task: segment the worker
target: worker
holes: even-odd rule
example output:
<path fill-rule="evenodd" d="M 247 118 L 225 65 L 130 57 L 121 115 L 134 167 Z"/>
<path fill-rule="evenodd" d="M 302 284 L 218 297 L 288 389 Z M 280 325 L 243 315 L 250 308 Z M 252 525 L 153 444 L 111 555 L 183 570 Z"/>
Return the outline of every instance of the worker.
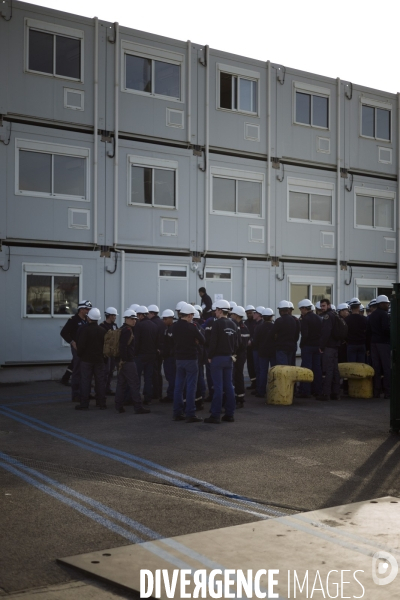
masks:
<path fill-rule="evenodd" d="M 148 316 L 152 323 L 156 325 L 158 329 L 158 342 L 157 353 L 154 365 L 152 382 L 153 384 L 153 400 L 161 400 L 162 398 L 163 381 L 162 374 L 162 358 L 160 345 L 165 331 L 165 326 L 159 315 L 159 309 L 157 305 L 153 304 L 148 306 Z"/>
<path fill-rule="evenodd" d="M 273 336 L 273 332 L 274 323 L 273 321 L 274 313 L 272 309 L 268 307 L 263 310 L 263 321 L 255 330 L 255 335 L 254 344 L 257 349 L 259 358 L 260 377 L 257 380 L 257 391 L 255 397 L 265 398 L 266 392 L 269 368 L 276 365 L 276 355 L 275 342 Z"/>
<path fill-rule="evenodd" d="M 234 422 L 235 402 L 235 394 L 232 382 L 233 361 L 232 356 L 237 352 L 238 344 L 237 326 L 229 317 L 230 306 L 228 301 L 224 300 L 220 300 L 215 303 L 216 309 L 215 311 L 217 320 L 213 323 L 208 354 L 208 358 L 211 368 L 211 373 L 214 389 L 214 393 L 210 411 L 211 415 L 203 421 L 207 423 L 220 424 L 222 418 L 220 418 L 224 392 L 226 397 L 225 408 L 225 413 L 222 420 L 228 422 Z"/>
<path fill-rule="evenodd" d="M 135 338 L 134 342 L 135 354 L 135 362 L 140 383 L 143 375 L 144 383 L 143 391 L 144 399 L 143 404 L 147 405 L 150 404 L 153 396 L 153 373 L 159 346 L 160 348 L 160 331 L 156 324 L 151 321 L 148 317 L 148 308 L 142 304 L 137 311 L 138 322 L 135 327 Z"/>
<path fill-rule="evenodd" d="M 309 369 L 313 372 L 314 377 L 313 384 L 313 391 L 316 396 L 322 396 L 322 378 L 321 355 L 319 351 L 319 345 L 321 336 L 322 324 L 322 318 L 312 312 L 313 303 L 308 299 L 303 299 L 297 304 L 301 314 L 300 324 L 301 332 L 300 348 L 302 361 L 301 367 Z M 305 382 L 300 383 L 299 398 L 310 398 L 311 394 L 311 383 Z"/>
<path fill-rule="evenodd" d="M 195 310 L 191 305 L 185 304 L 180 306 L 180 319 L 172 325 L 171 330 L 174 348 L 176 363 L 176 373 L 173 408 L 173 421 L 180 421 L 184 420 L 188 423 L 202 422 L 201 418 L 197 417 L 195 413 L 196 409 L 195 400 L 198 372 L 198 357 L 197 344 L 204 344 L 204 336 L 192 322 Z M 186 382 L 186 416 L 183 412 L 183 393 Z"/>
<path fill-rule="evenodd" d="M 120 359 L 115 400 L 115 407 L 118 413 L 125 413 L 124 404 L 126 390 L 128 387 L 130 400 L 128 404 L 133 404 L 135 414 L 149 414 L 151 411 L 143 407 L 140 395 L 140 385 L 134 355 L 134 334 L 133 330 L 137 323 L 138 318 L 135 311 L 128 309 L 123 313 L 124 323 L 121 329 L 119 343 L 119 347 Z"/>
<path fill-rule="evenodd" d="M 86 318 L 89 311 L 92 307 L 92 303 L 87 300 L 82 300 L 78 305 L 77 313 L 68 320 L 62 329 L 60 334 L 66 343 L 70 344 L 73 364 L 71 379 L 71 386 L 72 402 L 80 402 L 80 359 L 77 353 L 77 343 L 78 331 L 87 324 Z"/>
<path fill-rule="evenodd" d="M 390 332 L 390 318 L 388 313 L 390 306 L 389 298 L 385 295 L 379 295 L 376 299 L 376 308 L 373 313 L 369 315 L 367 325 L 367 330 L 369 334 L 372 365 L 375 371 L 374 380 L 374 397 L 379 398 L 381 391 L 381 377 L 383 376 L 384 399 L 389 399 L 391 390 L 391 355 Z"/>
<path fill-rule="evenodd" d="M 210 316 L 211 316 L 212 308 L 212 301 L 210 297 L 206 292 L 206 288 L 204 287 L 200 287 L 198 291 L 199 294 L 201 299 L 201 305 L 203 317 L 206 319 Z"/>
<path fill-rule="evenodd" d="M 278 307 L 280 318 L 275 320 L 272 333 L 276 349 L 276 365 L 287 365 L 291 366 L 293 362 L 293 356 L 295 345 L 297 349 L 297 342 L 299 338 L 300 328 L 298 321 L 291 314 L 291 310 L 289 302 L 283 299 L 278 305 Z"/>
<path fill-rule="evenodd" d="M 165 328 L 161 346 L 161 351 L 163 362 L 164 374 L 168 384 L 166 396 L 161 399 L 161 402 L 166 403 L 173 403 L 176 373 L 176 363 L 174 353 L 174 349 L 171 329 L 174 322 L 174 311 L 169 309 L 165 309 L 162 314 L 161 317 L 165 326 Z"/>
<path fill-rule="evenodd" d="M 322 356 L 322 366 L 325 377 L 323 383 L 322 395 L 317 397 L 317 400 L 326 401 L 330 399 L 334 400 L 338 400 L 340 396 L 340 379 L 338 367 L 338 349 L 345 336 L 341 336 L 337 335 L 337 328 L 340 327 L 340 320 L 333 310 L 329 299 L 325 298 L 320 301 L 322 313 L 322 323 L 321 336 L 319 346 L 319 350 Z"/>
<path fill-rule="evenodd" d="M 117 330 L 118 328 L 116 321 L 118 314 L 117 310 L 113 307 L 108 307 L 105 311 L 105 319 L 100 325 L 106 332 L 112 330 Z M 106 391 L 106 396 L 114 396 L 115 392 L 111 388 L 111 381 L 116 365 L 116 361 L 115 357 L 109 357 L 105 363 Z"/>
<path fill-rule="evenodd" d="M 236 324 L 238 332 L 238 348 L 235 361 L 233 367 L 233 379 L 235 392 L 236 408 L 240 408 L 244 407 L 245 397 L 244 368 L 247 357 L 247 349 L 250 342 L 250 333 L 244 320 L 246 313 L 243 307 L 239 306 L 232 307 L 231 318 Z"/>
<path fill-rule="evenodd" d="M 105 370 L 104 366 L 105 362 L 103 351 L 104 345 L 104 339 L 106 332 L 98 323 L 101 318 L 101 314 L 98 308 L 91 308 L 87 315 L 87 326 L 83 327 L 77 340 L 77 353 L 80 360 L 81 381 L 80 388 L 80 403 L 75 406 L 76 410 L 89 410 L 89 401 L 92 379 L 94 377 L 97 406 L 101 409 L 106 409 L 106 383 Z"/>
<path fill-rule="evenodd" d="M 347 342 L 347 358 L 348 362 L 362 363 L 366 363 L 366 342 L 367 320 L 361 313 L 361 301 L 356 297 L 349 300 L 349 305 L 351 313 L 345 319 L 348 327 Z"/>

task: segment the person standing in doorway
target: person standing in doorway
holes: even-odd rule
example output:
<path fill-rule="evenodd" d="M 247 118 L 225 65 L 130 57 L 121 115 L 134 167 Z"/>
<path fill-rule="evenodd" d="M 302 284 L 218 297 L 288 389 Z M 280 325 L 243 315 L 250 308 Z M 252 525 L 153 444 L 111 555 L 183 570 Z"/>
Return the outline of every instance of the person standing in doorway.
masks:
<path fill-rule="evenodd" d="M 201 305 L 203 318 L 206 320 L 211 316 L 212 312 L 212 302 L 211 298 L 206 292 L 206 288 L 204 287 L 200 287 L 198 291 L 201 299 Z"/>
<path fill-rule="evenodd" d="M 77 339 L 81 328 L 87 324 L 86 318 L 89 311 L 92 307 L 92 303 L 87 300 L 83 300 L 78 305 L 77 313 L 66 322 L 60 334 L 64 341 L 70 344 L 72 356 L 72 364 L 71 386 L 72 402 L 80 402 L 80 385 L 81 381 L 80 366 L 80 359 L 77 353 Z"/>

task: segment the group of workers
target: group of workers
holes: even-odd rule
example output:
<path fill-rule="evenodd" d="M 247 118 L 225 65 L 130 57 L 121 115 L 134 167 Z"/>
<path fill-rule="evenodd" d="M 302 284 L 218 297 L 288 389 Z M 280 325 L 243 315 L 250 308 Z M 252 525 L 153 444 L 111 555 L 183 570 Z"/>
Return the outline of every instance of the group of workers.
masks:
<path fill-rule="evenodd" d="M 116 324 L 117 309 L 108 307 L 102 323 L 100 311 L 88 301 L 80 301 L 77 313 L 69 319 L 61 332 L 63 339 L 71 345 L 72 361 L 71 391 L 76 410 L 88 410 L 94 378 L 96 406 L 100 409 L 107 409 L 106 396 L 115 394 L 115 410 L 124 414 L 126 405 L 132 405 L 136 414 L 147 414 L 151 412 L 146 406 L 154 400 L 172 404 L 172 420 L 192 423 L 204 421 L 196 413 L 207 401 L 211 402 L 210 413 L 203 423 L 234 422 L 235 408 L 243 408 L 245 400 L 244 368 L 247 361 L 251 394 L 265 399 L 269 368 L 278 365 L 295 365 L 298 343 L 300 338 L 301 366 L 313 370 L 313 383 L 301 383 L 296 395 L 305 398 L 314 396 L 321 401 L 340 398 L 339 362 L 369 362 L 375 370 L 374 396 L 380 397 L 382 390 L 385 398 L 390 397 L 390 303 L 387 296 L 379 296 L 368 304 L 366 317 L 361 312 L 362 303 L 356 298 L 335 308 L 325 297 L 315 305 L 308 299 L 299 301 L 300 318 L 292 314 L 295 308 L 291 302 L 283 300 L 277 306 L 278 316 L 271 308 L 249 305 L 244 308 L 231 301 L 221 299 L 213 303 L 203 286 L 199 290 L 201 305 L 192 305 L 181 300 L 174 309 L 164 310 L 161 315 L 158 306 L 133 304 L 123 314 L 124 323 L 119 330 Z M 113 355 L 105 353 L 105 339 L 117 335 L 117 352 Z M 111 380 L 116 367 L 118 371 L 116 392 L 111 391 Z M 162 368 L 167 382 L 166 396 L 162 394 L 163 387 Z"/>

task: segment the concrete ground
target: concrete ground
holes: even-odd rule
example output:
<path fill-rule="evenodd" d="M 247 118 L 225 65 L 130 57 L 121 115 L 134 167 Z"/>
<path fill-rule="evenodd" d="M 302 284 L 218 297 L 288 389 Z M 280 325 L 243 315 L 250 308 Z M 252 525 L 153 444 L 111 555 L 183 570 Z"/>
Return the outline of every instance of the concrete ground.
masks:
<path fill-rule="evenodd" d="M 150 415 L 135 415 L 129 406 L 125 414 L 117 414 L 113 407 L 113 398 L 108 399 L 108 411 L 75 412 L 68 389 L 53 381 L 0 387 L 0 595 L 40 600 L 99 599 L 124 597 L 124 593 L 83 577 L 78 573 L 56 563 L 57 558 L 163 537 L 168 537 L 256 521 L 264 516 L 247 502 L 231 496 L 235 494 L 264 504 L 266 514 L 275 515 L 301 510 L 311 510 L 385 496 L 400 496 L 400 437 L 389 434 L 389 401 L 343 399 L 325 403 L 297 398 L 292 406 L 267 406 L 263 400 L 248 395 L 245 408 L 236 412 L 236 422 L 213 425 L 171 422 L 171 405 L 152 403 Z M 200 415 L 207 416 L 208 404 Z"/>

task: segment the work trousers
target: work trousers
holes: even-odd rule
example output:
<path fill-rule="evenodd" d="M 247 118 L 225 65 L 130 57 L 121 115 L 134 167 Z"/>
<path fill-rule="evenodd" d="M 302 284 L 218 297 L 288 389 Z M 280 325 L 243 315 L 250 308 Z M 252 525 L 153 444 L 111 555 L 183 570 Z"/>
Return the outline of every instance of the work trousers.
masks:
<path fill-rule="evenodd" d="M 207 388 L 204 376 L 204 368 L 203 364 L 199 362 L 198 376 L 197 383 L 196 394 L 195 396 L 196 400 L 205 400 Z"/>
<path fill-rule="evenodd" d="M 292 366 L 293 364 L 293 351 L 280 350 L 276 350 L 276 364 L 279 365 L 285 365 Z"/>
<path fill-rule="evenodd" d="M 326 396 L 333 394 L 340 395 L 340 378 L 338 366 L 338 348 L 325 347 L 322 357 L 322 366 L 325 377 L 323 383 L 323 395 Z"/>
<path fill-rule="evenodd" d="M 118 411 L 123 406 L 127 389 L 129 393 L 128 403 L 134 405 L 135 412 L 142 408 L 142 404 L 140 394 L 140 385 L 135 362 L 127 362 L 121 363 L 118 374 L 115 401 L 115 407 Z"/>
<path fill-rule="evenodd" d="M 257 394 L 263 396 L 267 395 L 266 394 L 269 368 L 276 365 L 276 361 L 275 357 L 271 358 L 272 357 L 259 357 L 260 372 L 260 376 L 257 380 Z"/>
<path fill-rule="evenodd" d="M 80 365 L 81 380 L 80 387 L 80 406 L 87 408 L 89 405 L 89 398 L 91 389 L 92 379 L 94 377 L 95 386 L 96 402 L 98 406 L 106 406 L 106 386 L 105 388 L 106 381 L 105 376 L 104 363 L 89 363 L 81 360 Z"/>
<path fill-rule="evenodd" d="M 162 398 L 163 381 L 162 372 L 162 364 L 163 360 L 161 355 L 157 354 L 154 364 L 152 381 L 153 387 L 153 398 L 158 399 Z"/>
<path fill-rule="evenodd" d="M 233 380 L 236 398 L 240 402 L 245 402 L 245 391 L 244 374 L 243 372 L 246 361 L 246 353 L 243 352 L 237 355 L 236 361 L 233 365 Z"/>
<path fill-rule="evenodd" d="M 76 350 L 71 346 L 72 359 L 72 363 L 71 388 L 72 400 L 77 397 L 81 398 L 80 397 L 81 391 L 81 360 L 78 355 Z"/>
<path fill-rule="evenodd" d="M 176 360 L 176 373 L 173 408 L 173 415 L 176 416 L 183 414 L 183 393 L 186 382 L 186 417 L 190 417 L 195 416 L 195 409 L 196 411 L 195 401 L 198 373 L 198 359 L 192 360 Z"/>
<path fill-rule="evenodd" d="M 372 365 L 375 371 L 374 380 L 374 395 L 379 396 L 381 389 L 381 378 L 383 374 L 384 396 L 390 396 L 391 382 L 391 349 L 390 344 L 381 344 L 371 343 L 371 353 Z"/>
<path fill-rule="evenodd" d="M 211 402 L 212 400 L 214 391 L 212 378 L 211 373 L 211 369 L 210 364 L 207 359 L 206 364 L 206 376 L 208 391 L 208 395 Z"/>
<path fill-rule="evenodd" d="M 139 355 L 135 360 L 136 365 L 137 369 L 137 373 L 139 378 L 139 391 L 140 389 L 140 384 L 142 375 L 143 373 L 144 383 L 143 391 L 144 399 L 145 403 L 150 403 L 152 399 L 153 395 L 153 375 L 154 367 L 156 359 L 156 355 Z"/>
<path fill-rule="evenodd" d="M 114 357 L 109 357 L 107 361 L 104 366 L 106 385 L 106 393 L 111 390 L 111 380 L 115 369 L 116 363 L 116 358 Z"/>
<path fill-rule="evenodd" d="M 347 362 L 364 363 L 366 362 L 366 347 L 363 343 L 358 345 L 347 345 Z"/>
<path fill-rule="evenodd" d="M 318 396 L 322 394 L 322 377 L 321 354 L 318 347 L 312 346 L 305 346 L 301 348 L 301 367 L 306 368 L 312 371 L 314 376 L 313 386 L 310 382 L 302 382 L 300 385 L 300 393 L 306 395 L 311 395 L 311 389 L 313 389 L 314 394 Z"/>
<path fill-rule="evenodd" d="M 232 382 L 233 361 L 231 356 L 215 356 L 211 362 L 211 372 L 214 388 L 214 394 L 211 406 L 211 417 L 220 418 L 222 407 L 223 395 L 225 391 L 225 398 L 226 396 L 225 407 L 225 414 L 228 416 L 233 416 L 235 409 L 235 394 Z"/>
<path fill-rule="evenodd" d="M 166 395 L 170 400 L 173 400 L 174 396 L 175 383 L 176 375 L 176 362 L 174 357 L 167 357 L 169 358 L 164 358 L 163 362 L 164 374 L 168 384 Z"/>

